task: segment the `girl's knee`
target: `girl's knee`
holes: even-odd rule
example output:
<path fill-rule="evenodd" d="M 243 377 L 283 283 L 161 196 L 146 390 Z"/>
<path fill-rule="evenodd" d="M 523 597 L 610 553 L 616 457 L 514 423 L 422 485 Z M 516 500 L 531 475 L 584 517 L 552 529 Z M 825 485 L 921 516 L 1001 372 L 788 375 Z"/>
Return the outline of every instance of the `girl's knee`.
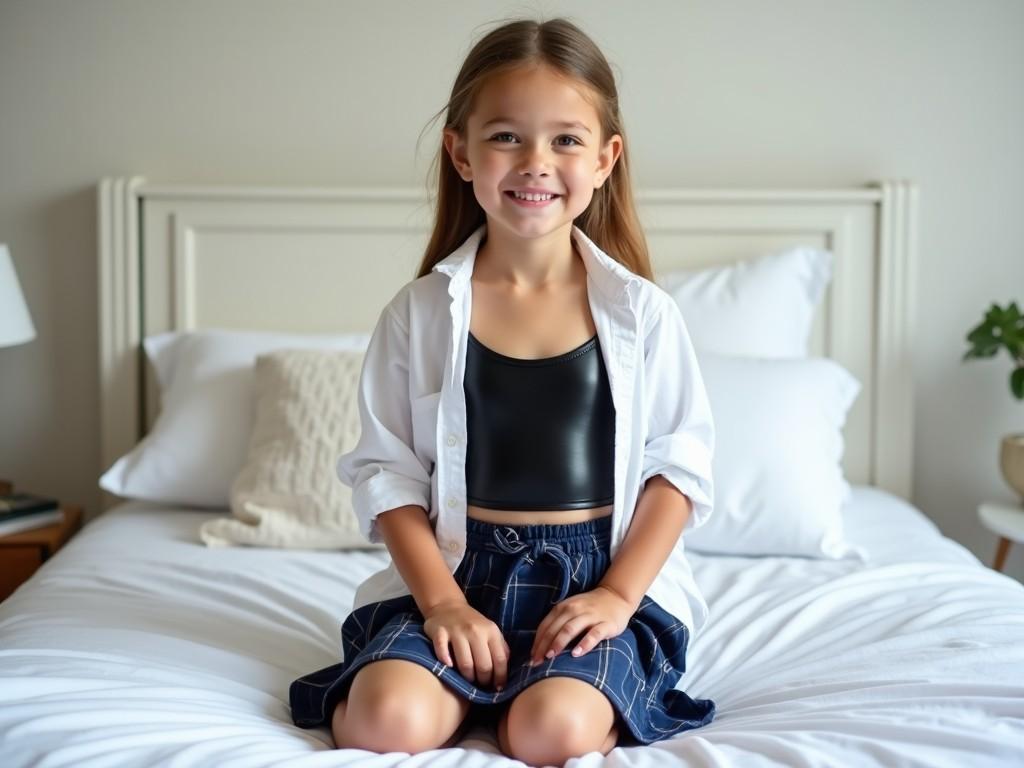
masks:
<path fill-rule="evenodd" d="M 584 720 L 575 713 L 564 712 L 544 719 L 522 710 L 511 713 L 507 724 L 506 736 L 508 747 L 516 758 L 529 764 L 544 765 L 563 765 L 567 760 L 595 751 L 605 752 L 610 733 L 596 731 L 593 724 Z"/>
<path fill-rule="evenodd" d="M 455 732 L 469 706 L 469 702 L 438 701 L 440 683 L 427 671 L 409 662 L 404 662 L 409 666 L 393 663 L 377 662 L 366 665 L 355 677 L 346 700 L 338 704 L 332 717 L 332 731 L 337 748 L 355 748 L 378 752 L 405 752 L 411 754 L 441 747 Z"/>
<path fill-rule="evenodd" d="M 342 747 L 344 739 L 343 730 L 343 725 L 347 707 L 347 700 L 343 699 L 335 706 L 331 719 L 331 730 L 333 739 L 335 744 L 338 748 Z"/>
<path fill-rule="evenodd" d="M 361 700 L 354 706 L 349 706 L 345 703 L 339 705 L 335 711 L 333 731 L 337 748 L 363 749 L 379 753 L 394 752 L 404 752 L 412 754 L 439 747 L 443 740 L 438 736 L 439 728 L 436 712 L 430 712 L 428 707 L 413 697 L 396 692 L 382 692 L 370 698 Z"/>
<path fill-rule="evenodd" d="M 506 753 L 528 764 L 562 765 L 569 759 L 597 750 L 605 754 L 617 743 L 618 733 L 611 705 L 595 701 L 594 693 L 604 696 L 597 691 L 591 691 L 577 685 L 569 688 L 553 683 L 543 694 L 516 698 L 504 718 Z M 533 691 L 528 690 L 523 693 L 541 693 L 539 688 Z M 581 692 L 585 694 L 584 698 L 578 698 Z"/>

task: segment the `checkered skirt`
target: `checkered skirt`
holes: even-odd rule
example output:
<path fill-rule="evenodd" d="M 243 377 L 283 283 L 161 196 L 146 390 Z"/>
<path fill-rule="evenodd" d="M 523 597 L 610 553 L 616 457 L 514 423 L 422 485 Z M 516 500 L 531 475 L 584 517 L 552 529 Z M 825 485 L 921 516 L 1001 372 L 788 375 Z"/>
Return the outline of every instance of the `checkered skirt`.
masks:
<path fill-rule="evenodd" d="M 610 565 L 611 516 L 566 524 L 498 525 L 467 517 L 467 549 L 453 576 L 471 605 L 499 625 L 511 651 L 507 682 L 502 691 L 480 687 L 437 659 L 432 640 L 423 631 L 424 618 L 411 595 L 368 604 L 351 612 L 341 626 L 343 661 L 299 677 L 290 684 L 289 695 L 293 721 L 304 729 L 329 723 L 335 707 L 347 694 L 356 672 L 365 664 L 387 658 L 405 659 L 423 665 L 453 690 L 473 704 L 469 722 L 496 723 L 500 713 L 514 697 L 534 682 L 550 676 L 564 676 L 586 681 L 602 691 L 614 707 L 622 744 L 648 744 L 712 722 L 716 705 L 711 699 L 694 699 L 675 687 L 684 673 L 689 628 L 645 595 L 624 631 L 614 638 L 605 639 L 579 658 L 570 655 L 582 633 L 554 657 L 530 668 L 529 663 L 536 628 L 554 605 L 569 596 L 594 589 Z"/>

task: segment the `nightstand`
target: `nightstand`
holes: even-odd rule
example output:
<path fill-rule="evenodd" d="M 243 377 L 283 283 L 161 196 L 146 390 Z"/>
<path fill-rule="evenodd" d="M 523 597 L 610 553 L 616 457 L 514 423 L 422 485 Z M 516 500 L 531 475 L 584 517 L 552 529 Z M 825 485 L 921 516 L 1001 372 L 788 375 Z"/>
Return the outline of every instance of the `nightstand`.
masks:
<path fill-rule="evenodd" d="M 1024 503 L 1017 503 L 1006 501 L 998 502 L 985 502 L 979 505 L 978 510 L 979 519 L 987 529 L 995 533 L 1000 537 L 993 567 L 997 571 L 1001 571 L 1012 542 L 1019 542 L 1024 541 Z"/>
<path fill-rule="evenodd" d="M 60 505 L 64 512 L 64 520 L 60 523 L 15 533 L 0 537 L 0 602 L 8 597 L 81 528 L 83 513 L 81 507 L 73 505 Z"/>

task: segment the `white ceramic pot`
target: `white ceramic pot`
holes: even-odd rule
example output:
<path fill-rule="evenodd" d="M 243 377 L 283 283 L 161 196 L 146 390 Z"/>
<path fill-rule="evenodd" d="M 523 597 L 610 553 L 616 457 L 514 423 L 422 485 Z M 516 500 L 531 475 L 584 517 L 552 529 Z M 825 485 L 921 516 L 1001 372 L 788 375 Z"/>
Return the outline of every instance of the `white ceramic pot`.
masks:
<path fill-rule="evenodd" d="M 1000 453 L 1000 465 L 1003 476 L 1007 483 L 1024 499 L 1024 433 L 1017 433 L 1003 436 Z"/>

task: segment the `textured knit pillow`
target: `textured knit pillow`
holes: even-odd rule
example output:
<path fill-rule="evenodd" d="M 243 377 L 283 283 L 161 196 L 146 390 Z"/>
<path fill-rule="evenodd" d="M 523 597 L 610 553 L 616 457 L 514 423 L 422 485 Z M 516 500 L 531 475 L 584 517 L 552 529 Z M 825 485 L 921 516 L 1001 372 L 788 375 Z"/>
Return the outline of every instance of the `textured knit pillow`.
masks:
<path fill-rule="evenodd" d="M 100 487 L 121 497 L 147 500 L 175 506 L 226 509 L 230 506 L 230 487 L 245 462 L 254 417 L 253 368 L 256 356 L 279 349 L 366 350 L 370 336 L 367 332 L 332 335 L 222 329 L 202 329 L 190 331 L 173 331 L 145 337 L 143 344 L 159 385 L 160 412 L 148 434 L 127 453 L 122 456 L 100 477 Z"/>
<path fill-rule="evenodd" d="M 258 356 L 253 367 L 256 404 L 255 422 L 248 446 L 248 458 L 231 487 L 231 507 L 234 517 L 209 520 L 201 526 L 200 537 L 209 546 L 247 545 L 307 549 L 382 549 L 385 545 L 368 543 L 361 535 L 351 504 L 351 490 L 339 481 L 335 473 L 336 456 L 355 447 L 360 429 L 357 403 L 358 381 L 365 353 L 360 350 L 326 350 L 294 349 L 276 351 Z"/>

